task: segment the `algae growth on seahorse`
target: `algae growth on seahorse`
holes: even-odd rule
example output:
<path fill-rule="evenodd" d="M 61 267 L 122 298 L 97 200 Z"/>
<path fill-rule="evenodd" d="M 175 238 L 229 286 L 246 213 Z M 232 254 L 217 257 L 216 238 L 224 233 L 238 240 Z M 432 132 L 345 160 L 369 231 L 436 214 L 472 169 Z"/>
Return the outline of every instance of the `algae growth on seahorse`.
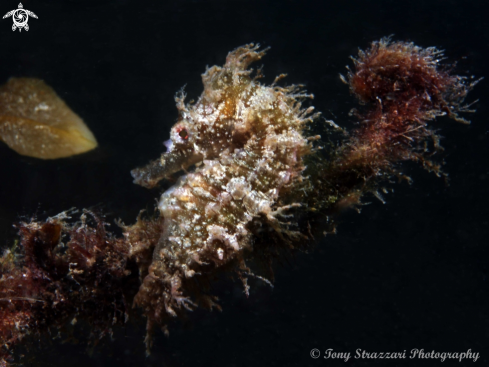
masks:
<path fill-rule="evenodd" d="M 171 139 L 165 144 L 169 150 L 157 160 L 132 172 L 135 182 L 146 187 L 152 187 L 160 180 L 196 164 L 196 168 L 181 176 L 176 184 L 161 195 L 158 208 L 164 219 L 164 231 L 154 251 L 153 262 L 136 298 L 136 304 L 153 309 L 155 320 L 165 313 L 176 315 L 176 309 L 194 307 L 194 303 L 182 290 L 182 282 L 190 281 L 195 274 L 206 274 L 207 268 L 220 267 L 235 261 L 244 272 L 248 272 L 244 259 L 244 250 L 251 250 L 256 238 L 256 233 L 271 230 L 286 240 L 302 236 L 287 220 L 291 208 L 300 207 L 302 203 L 289 200 L 303 184 L 304 157 L 314 151 L 311 140 L 303 134 L 308 124 L 318 117 L 318 113 L 313 114 L 313 107 L 302 108 L 302 100 L 313 97 L 297 86 L 283 87 L 261 85 L 248 67 L 250 63 L 261 59 L 265 51 L 259 51 L 258 46 L 248 45 L 229 53 L 224 67 L 210 67 L 203 76 L 204 92 L 195 104 L 184 104 L 185 95 L 181 92 L 176 98 L 179 117 L 170 134 Z M 157 300 L 152 295 L 156 293 L 164 295 Z"/>

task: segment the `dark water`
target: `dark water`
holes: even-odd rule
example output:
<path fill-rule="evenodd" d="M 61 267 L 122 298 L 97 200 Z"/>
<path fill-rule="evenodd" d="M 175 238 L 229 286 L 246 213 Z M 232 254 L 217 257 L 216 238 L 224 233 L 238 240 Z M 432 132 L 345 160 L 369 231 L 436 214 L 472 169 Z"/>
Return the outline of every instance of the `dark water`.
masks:
<path fill-rule="evenodd" d="M 458 62 L 457 72 L 466 75 L 489 76 L 487 7 L 483 1 L 322 1 L 111 1 L 59 1 L 27 0 L 22 4 L 40 18 L 29 20 L 30 32 L 11 32 L 12 19 L 0 20 L 1 50 L 0 82 L 14 75 L 44 78 L 89 125 L 101 145 L 96 151 L 73 158 L 47 162 L 19 156 L 0 143 L 0 235 L 2 247 L 11 244 L 16 235 L 11 223 L 35 214 L 42 218 L 72 207 L 99 206 L 112 217 L 131 223 L 141 208 L 152 208 L 158 193 L 133 185 L 129 170 L 159 156 L 177 115 L 172 96 L 185 84 L 190 98 L 197 98 L 202 89 L 200 75 L 207 65 L 223 64 L 227 52 L 249 41 L 272 47 L 263 62 L 266 81 L 271 82 L 276 74 L 288 73 L 288 83 L 302 83 L 316 96 L 314 106 L 341 126 L 353 126 L 348 112 L 356 103 L 338 77 L 358 47 L 366 48 L 370 42 L 394 33 L 394 38 L 445 49 L 449 60 Z M 358 347 L 372 352 L 404 352 L 416 348 L 441 352 L 479 352 L 478 366 L 489 364 L 489 295 L 488 136 L 488 81 L 483 81 L 473 92 L 469 100 L 481 99 L 468 127 L 442 118 L 434 125 L 442 130 L 449 184 L 409 164 L 404 171 L 414 178 L 413 186 L 397 185 L 384 206 L 375 199 L 359 214 L 345 214 L 338 235 L 323 239 L 314 252 L 300 255 L 277 269 L 275 290 L 253 281 L 250 299 L 244 298 L 239 284 L 230 282 L 215 286 L 222 301 L 223 313 L 194 312 L 187 324 L 172 324 L 170 339 L 158 333 L 151 357 L 144 358 L 144 324 L 136 322 L 116 331 L 113 341 L 105 340 L 90 356 L 82 342 L 78 345 L 56 341 L 26 350 L 29 366 L 274 366 L 440 366 L 440 360 L 405 359 L 400 361 L 311 359 L 311 348 L 353 353 Z M 1 1 L 0 13 L 17 8 L 17 1 Z M 461 362 L 445 361 L 443 365 L 471 366 L 475 363 L 466 359 Z"/>

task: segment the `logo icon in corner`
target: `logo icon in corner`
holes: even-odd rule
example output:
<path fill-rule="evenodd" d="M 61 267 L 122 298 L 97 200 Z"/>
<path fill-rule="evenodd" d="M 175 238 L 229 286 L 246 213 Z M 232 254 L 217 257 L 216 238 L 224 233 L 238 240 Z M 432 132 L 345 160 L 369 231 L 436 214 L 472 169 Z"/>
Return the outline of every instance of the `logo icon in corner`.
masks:
<path fill-rule="evenodd" d="M 29 29 L 28 22 L 29 16 L 38 19 L 37 15 L 31 11 L 24 9 L 22 3 L 19 3 L 18 8 L 11 11 L 4 15 L 3 18 L 4 19 L 12 16 L 13 20 L 13 24 L 12 29 L 14 31 L 18 28 L 20 33 L 23 27 L 27 32 Z"/>

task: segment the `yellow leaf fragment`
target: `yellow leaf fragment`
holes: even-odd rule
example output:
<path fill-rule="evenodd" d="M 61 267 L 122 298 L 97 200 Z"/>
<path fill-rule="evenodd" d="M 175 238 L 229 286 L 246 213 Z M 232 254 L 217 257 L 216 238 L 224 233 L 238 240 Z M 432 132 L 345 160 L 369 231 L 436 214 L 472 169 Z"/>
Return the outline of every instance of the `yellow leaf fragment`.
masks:
<path fill-rule="evenodd" d="M 12 149 L 22 155 L 44 159 L 55 159 L 83 153 L 95 148 L 97 144 L 95 137 L 79 116 L 73 112 L 59 96 L 44 81 L 33 78 L 11 78 L 8 82 L 0 87 L 0 138 Z"/>

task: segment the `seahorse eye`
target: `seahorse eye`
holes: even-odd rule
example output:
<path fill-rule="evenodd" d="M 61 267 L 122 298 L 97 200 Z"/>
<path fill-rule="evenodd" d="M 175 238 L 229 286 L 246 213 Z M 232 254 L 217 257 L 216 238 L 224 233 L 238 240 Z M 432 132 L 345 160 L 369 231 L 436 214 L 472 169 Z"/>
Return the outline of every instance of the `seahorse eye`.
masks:
<path fill-rule="evenodd" d="M 187 140 L 189 136 L 187 131 L 185 128 L 183 129 L 179 132 L 179 135 L 182 139 Z"/>
<path fill-rule="evenodd" d="M 193 133 L 192 128 L 187 121 L 180 121 L 172 128 L 171 133 L 171 139 L 174 144 L 181 148 L 190 146 L 193 141 Z"/>

